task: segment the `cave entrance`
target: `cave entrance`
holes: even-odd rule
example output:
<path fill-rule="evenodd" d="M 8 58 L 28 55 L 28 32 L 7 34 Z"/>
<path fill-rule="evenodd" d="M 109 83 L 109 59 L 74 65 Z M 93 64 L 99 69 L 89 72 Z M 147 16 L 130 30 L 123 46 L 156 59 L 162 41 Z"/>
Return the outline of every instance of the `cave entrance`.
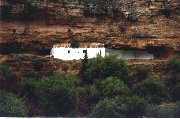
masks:
<path fill-rule="evenodd" d="M 113 49 L 106 48 L 106 55 L 114 55 L 112 54 L 117 55 L 121 58 L 129 60 L 150 60 L 154 59 L 154 58 L 153 54 L 146 52 L 148 51 L 142 50 L 131 50 L 133 49 L 129 50 L 131 49 L 127 50 L 123 50 L 125 49 L 121 50 Z"/>
<path fill-rule="evenodd" d="M 162 59 L 170 57 L 172 55 L 174 55 L 174 51 L 173 48 L 171 48 L 164 46 L 149 46 L 146 48 L 149 53 L 153 54 L 155 59 Z"/>

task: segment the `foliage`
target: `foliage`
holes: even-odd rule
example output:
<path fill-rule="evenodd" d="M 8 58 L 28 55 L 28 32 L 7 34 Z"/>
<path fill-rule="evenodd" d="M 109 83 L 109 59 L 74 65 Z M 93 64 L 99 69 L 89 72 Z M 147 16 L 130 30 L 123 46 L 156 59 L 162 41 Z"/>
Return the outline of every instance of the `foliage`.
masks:
<path fill-rule="evenodd" d="M 0 88 L 2 89 L 9 90 L 13 90 L 13 89 L 15 86 L 16 80 L 17 82 L 17 77 L 14 75 L 13 75 L 11 70 L 8 65 L 4 64 L 5 63 L 0 63 Z"/>
<path fill-rule="evenodd" d="M 146 109 L 146 113 L 145 116 L 149 118 L 170 118 L 174 117 L 174 107 L 173 106 L 169 104 L 156 105 L 150 104 L 152 105 L 148 105 Z"/>
<path fill-rule="evenodd" d="M 77 92 L 73 81 L 74 77 L 73 75 L 66 74 L 63 74 L 59 75 L 53 75 L 49 77 L 45 77 L 39 82 L 38 83 L 35 92 L 38 97 L 38 102 L 39 104 L 45 112 L 45 113 L 47 116 L 51 116 L 64 115 L 75 109 L 77 104 L 78 99 L 77 96 Z"/>
<path fill-rule="evenodd" d="M 0 94 L 0 116 L 3 117 L 22 117 L 26 116 L 26 112 L 27 110 L 24 102 L 15 95 L 11 93 L 6 93 L 8 92 L 1 91 Z"/>
<path fill-rule="evenodd" d="M 100 97 L 99 92 L 100 94 L 99 89 L 98 91 L 95 85 L 87 85 L 89 86 L 85 86 L 80 88 L 79 89 L 78 91 L 80 96 L 85 96 L 87 100 L 91 103 L 96 103 L 99 99 Z"/>
<path fill-rule="evenodd" d="M 180 100 L 180 84 L 177 84 L 172 90 L 171 95 L 173 100 L 177 101 Z"/>
<path fill-rule="evenodd" d="M 111 99 L 105 98 L 105 99 L 100 101 L 93 109 L 90 114 L 90 117 L 101 118 L 118 118 L 122 117 L 124 118 L 127 116 L 123 113 L 126 112 L 127 110 L 127 109 L 126 105 L 123 105 L 123 104 L 119 106 L 117 102 L 117 99 Z"/>
<path fill-rule="evenodd" d="M 99 91 L 101 96 L 104 97 L 111 97 L 116 96 L 127 95 L 130 91 L 130 90 L 124 83 L 124 82 L 119 79 L 113 78 L 114 77 L 110 77 L 104 80 L 100 83 L 99 87 L 97 87 Z"/>
<path fill-rule="evenodd" d="M 128 82 L 129 74 L 129 70 L 127 65 L 125 61 L 121 59 L 114 55 L 106 56 L 104 58 L 98 55 L 96 58 L 89 59 L 87 64 L 87 68 L 85 72 L 86 75 L 89 80 L 93 80 L 90 82 L 94 82 L 96 78 L 97 79 L 104 79 L 108 77 L 118 77 L 116 78 L 121 79 L 127 83 Z"/>
<path fill-rule="evenodd" d="M 12 73 L 9 67 L 6 65 L 2 63 L 0 63 L 0 72 L 2 76 L 7 78 L 8 77 L 11 75 L 12 75 Z"/>
<path fill-rule="evenodd" d="M 30 103 L 34 103 L 35 104 L 37 100 L 37 97 L 35 93 L 37 93 L 35 91 L 37 87 L 38 82 L 36 82 L 38 81 L 32 78 L 30 78 L 28 79 L 22 80 L 21 83 L 20 87 L 22 88 L 21 91 L 22 89 L 21 94 L 22 95 L 24 95 Z"/>
<path fill-rule="evenodd" d="M 123 98 L 119 97 L 109 98 L 105 98 L 105 99 L 100 101 L 93 109 L 90 114 L 91 117 L 95 117 L 98 118 L 102 117 L 107 118 L 118 118 L 122 117 L 124 118 L 129 117 L 127 118 L 132 117 L 136 118 L 139 117 L 143 117 L 143 116 L 145 113 L 146 106 L 147 104 L 145 100 L 146 99 L 141 98 L 137 96 L 132 96 L 134 97 Z"/>
<path fill-rule="evenodd" d="M 145 110 L 147 105 L 147 101 L 143 98 L 141 98 L 137 96 L 131 96 L 133 97 L 129 97 L 125 100 L 124 104 L 126 104 L 128 109 L 127 112 L 127 117 L 130 118 L 134 118 L 143 117 L 145 113 Z"/>
<path fill-rule="evenodd" d="M 136 94 L 140 96 L 146 97 L 147 100 L 153 103 L 160 103 L 166 99 L 167 97 L 165 90 L 165 88 L 161 81 L 157 79 L 154 77 L 150 77 L 145 80 L 136 84 L 133 86 L 133 90 L 134 94 Z"/>
<path fill-rule="evenodd" d="M 81 82 L 81 84 L 88 84 L 92 83 L 90 79 L 89 81 L 85 73 L 85 72 L 87 68 L 88 59 L 87 50 L 86 50 L 84 55 L 84 59 L 82 61 L 82 66 L 80 70 Z"/>
<path fill-rule="evenodd" d="M 176 105 L 174 109 L 174 117 L 176 118 L 180 118 L 180 101 L 176 102 Z"/>
<path fill-rule="evenodd" d="M 34 79 L 38 79 L 39 77 L 38 73 L 34 71 L 28 71 L 30 72 L 25 73 L 24 77 L 27 78 Z"/>
<path fill-rule="evenodd" d="M 180 72 L 180 60 L 179 60 L 175 58 L 174 58 L 170 60 L 166 63 L 166 65 L 168 73 L 173 74 L 171 75 L 179 74 Z"/>

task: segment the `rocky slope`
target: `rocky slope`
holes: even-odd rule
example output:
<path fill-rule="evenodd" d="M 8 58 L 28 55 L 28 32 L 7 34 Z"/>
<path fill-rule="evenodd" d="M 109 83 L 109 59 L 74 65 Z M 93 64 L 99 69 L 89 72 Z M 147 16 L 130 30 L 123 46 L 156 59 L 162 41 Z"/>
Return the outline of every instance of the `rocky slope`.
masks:
<path fill-rule="evenodd" d="M 133 7 L 137 20 L 136 22 L 131 22 L 126 19 L 126 15 L 130 14 L 131 6 L 129 9 L 129 3 L 125 2 L 121 8 L 121 10 L 125 16 L 118 20 L 113 22 L 106 18 L 100 20 L 95 17 L 85 17 L 83 14 L 83 7 L 81 6 L 70 5 L 65 8 L 61 7 L 56 7 L 56 4 L 52 4 L 53 7 L 49 8 L 49 19 L 48 24 L 42 21 L 38 20 L 38 21 L 29 23 L 28 33 L 25 34 L 23 33 L 27 26 L 25 26 L 23 22 L 15 21 L 1 21 L 0 36 L 1 55 L 2 53 L 8 51 L 4 47 L 15 43 L 17 47 L 21 47 L 19 52 L 43 55 L 48 55 L 50 50 L 54 44 L 64 42 L 70 42 L 70 39 L 74 39 L 83 42 L 97 42 L 104 43 L 106 47 L 110 48 L 119 49 L 125 49 L 146 50 L 150 52 L 154 50 L 164 50 L 166 55 L 168 56 L 172 54 L 179 54 L 180 48 L 180 12 L 179 4 L 180 4 L 178 0 L 150 0 L 150 2 L 147 0 L 138 0 L 133 2 Z M 167 9 L 171 11 L 169 16 L 162 12 L 162 8 L 166 6 L 165 2 L 169 5 Z M 8 53 L 14 53 L 12 48 Z"/>

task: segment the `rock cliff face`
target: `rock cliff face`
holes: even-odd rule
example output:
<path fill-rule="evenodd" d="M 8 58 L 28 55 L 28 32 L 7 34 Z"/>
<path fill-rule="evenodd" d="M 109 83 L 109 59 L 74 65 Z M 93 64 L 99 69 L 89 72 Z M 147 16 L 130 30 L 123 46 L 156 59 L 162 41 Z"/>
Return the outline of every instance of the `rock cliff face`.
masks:
<path fill-rule="evenodd" d="M 64 7 L 57 7 L 57 4 L 53 4 L 48 13 L 48 24 L 41 21 L 33 22 L 29 23 L 29 31 L 27 34 L 23 34 L 25 27 L 23 22 L 13 21 L 8 22 L 4 21 L 1 22 L 0 35 L 0 47 L 2 51 L 7 50 L 2 47 L 14 42 L 21 44 L 20 47 L 25 47 L 20 51 L 25 52 L 30 52 L 33 54 L 41 54 L 40 51 L 47 50 L 46 56 L 54 44 L 65 42 L 69 42 L 73 39 L 82 42 L 97 42 L 104 43 L 107 48 L 120 49 L 124 49 L 145 50 L 149 52 L 156 52 L 156 50 L 162 51 L 164 53 L 163 55 L 167 57 L 174 54 L 179 55 L 180 49 L 180 5 L 179 0 L 138 0 L 134 1 L 132 0 L 128 0 L 119 8 L 122 13 L 120 18 L 114 22 L 107 17 L 103 17 L 103 19 L 100 19 L 94 16 L 84 16 L 83 11 L 83 6 L 75 5 L 71 5 Z M 127 18 L 131 15 L 131 19 Z M 40 47 L 39 51 L 36 50 Z M 15 28 L 15 32 L 13 31 Z"/>

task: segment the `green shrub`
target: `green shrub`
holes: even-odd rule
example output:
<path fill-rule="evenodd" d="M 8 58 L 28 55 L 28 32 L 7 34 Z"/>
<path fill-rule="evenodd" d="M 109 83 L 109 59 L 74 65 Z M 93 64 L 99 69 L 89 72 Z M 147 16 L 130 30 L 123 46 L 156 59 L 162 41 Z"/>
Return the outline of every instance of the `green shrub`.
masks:
<path fill-rule="evenodd" d="M 170 73 L 172 75 L 180 74 L 180 60 L 179 60 L 175 58 L 174 58 L 170 60 L 166 63 L 167 70 L 169 74 Z"/>
<path fill-rule="evenodd" d="M 116 78 L 121 79 L 127 83 L 129 78 L 129 70 L 127 65 L 125 61 L 121 59 L 114 55 L 109 55 L 111 56 L 105 56 L 104 58 L 100 56 L 98 56 L 95 58 L 89 59 L 87 64 L 87 68 L 85 72 L 86 75 L 89 80 L 93 80 L 90 82 L 94 82 L 96 78 L 97 79 L 104 79 L 108 77 L 118 77 Z"/>
<path fill-rule="evenodd" d="M 27 109 L 24 102 L 15 95 L 11 93 L 6 93 L 8 92 L 1 91 L 0 94 L 0 117 L 22 117 L 26 116 Z"/>
<path fill-rule="evenodd" d="M 147 106 L 147 101 L 143 98 L 141 98 L 137 96 L 131 96 L 133 97 L 128 97 L 125 101 L 126 106 L 127 104 L 127 110 L 128 108 L 127 113 L 127 117 L 130 118 L 136 118 L 143 117 L 145 114 L 145 110 Z"/>
<path fill-rule="evenodd" d="M 127 110 L 127 109 L 126 105 L 123 105 L 123 104 L 119 106 L 118 102 L 117 104 L 117 99 L 111 99 L 105 98 L 105 99 L 99 102 L 93 109 L 90 114 L 90 117 L 101 118 L 124 118 L 127 116 L 124 114 Z"/>
<path fill-rule="evenodd" d="M 130 90 L 124 83 L 124 82 L 119 79 L 113 78 L 114 77 L 110 77 L 104 80 L 100 83 L 99 87 L 97 87 L 99 91 L 101 96 L 104 97 L 109 97 L 118 96 L 125 95 L 129 94 Z"/>
<path fill-rule="evenodd" d="M 155 105 L 151 105 L 153 104 L 149 105 L 148 105 L 146 109 L 146 112 L 145 117 L 152 118 L 170 118 L 174 117 L 174 106 L 173 106 L 169 104 Z"/>
<path fill-rule="evenodd" d="M 34 71 L 30 71 L 30 72 L 25 73 L 24 78 L 36 79 L 40 78 L 39 77 L 38 73 Z"/>
<path fill-rule="evenodd" d="M 69 113 L 74 110 L 75 110 L 78 100 L 77 93 L 74 82 L 75 75 L 64 74 L 60 74 L 58 75 L 53 75 L 49 77 L 45 77 L 37 84 L 35 92 L 37 97 L 38 97 L 38 102 L 41 107 L 45 112 L 46 116 L 53 116 L 64 115 Z"/>
<path fill-rule="evenodd" d="M 23 88 L 21 90 L 21 94 L 25 96 L 30 103 L 34 103 L 35 104 L 37 100 L 37 97 L 35 93 L 35 89 L 37 88 L 38 81 L 34 79 L 29 78 L 29 79 L 22 80 L 21 83 L 20 87 Z"/>
<path fill-rule="evenodd" d="M 95 85 L 88 85 L 90 86 L 86 86 L 79 89 L 79 93 L 81 96 L 85 96 L 88 100 L 90 103 L 95 103 L 99 100 L 100 96 L 99 93 L 100 93 L 97 89 Z"/>
<path fill-rule="evenodd" d="M 0 63 L 0 88 L 6 90 L 12 90 L 15 86 L 16 80 L 17 82 L 17 77 L 14 75 L 12 73 L 9 67 L 10 66 L 5 65 L 7 64 Z"/>
<path fill-rule="evenodd" d="M 177 84 L 172 90 L 171 95 L 173 100 L 177 101 L 180 100 L 180 84 Z"/>
<path fill-rule="evenodd" d="M 139 95 L 137 96 L 141 96 L 146 97 L 147 100 L 153 103 L 158 103 L 156 104 L 160 103 L 166 99 L 167 97 L 166 93 L 165 88 L 161 81 L 153 77 L 150 77 L 145 80 L 134 85 L 133 88 L 133 93 Z"/>
<path fill-rule="evenodd" d="M 180 118 L 180 101 L 176 102 L 176 105 L 174 109 L 174 117 L 176 118 Z"/>
<path fill-rule="evenodd" d="M 95 117 L 98 118 L 102 117 L 107 118 L 118 118 L 122 117 L 124 118 L 129 117 L 133 118 L 142 117 L 145 115 L 145 111 L 147 104 L 145 100 L 146 99 L 141 98 L 137 96 L 132 96 L 134 97 L 122 98 L 123 97 L 106 98 L 105 99 L 100 101 L 93 109 L 90 114 L 91 117 Z"/>
<path fill-rule="evenodd" d="M 12 73 L 9 67 L 6 65 L 2 63 L 0 63 L 0 72 L 2 76 L 2 77 L 6 78 L 10 76 L 11 74 L 12 76 Z"/>

